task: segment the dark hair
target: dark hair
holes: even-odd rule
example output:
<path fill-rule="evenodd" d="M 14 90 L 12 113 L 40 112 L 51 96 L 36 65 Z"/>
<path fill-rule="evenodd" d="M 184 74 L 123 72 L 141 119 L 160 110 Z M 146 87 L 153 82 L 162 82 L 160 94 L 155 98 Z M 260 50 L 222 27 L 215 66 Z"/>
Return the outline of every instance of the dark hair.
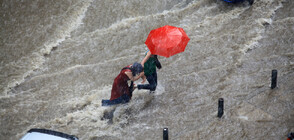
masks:
<path fill-rule="evenodd" d="M 141 64 L 136 62 L 131 66 L 131 70 L 133 75 L 134 76 L 142 72 L 143 70 L 143 68 Z"/>

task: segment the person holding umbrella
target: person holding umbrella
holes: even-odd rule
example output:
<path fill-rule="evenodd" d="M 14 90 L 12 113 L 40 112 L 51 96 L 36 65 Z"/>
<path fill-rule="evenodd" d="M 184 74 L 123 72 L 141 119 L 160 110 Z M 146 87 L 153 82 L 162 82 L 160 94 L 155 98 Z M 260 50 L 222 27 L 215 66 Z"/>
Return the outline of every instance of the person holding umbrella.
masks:
<path fill-rule="evenodd" d="M 149 84 L 139 84 L 136 86 L 135 84 L 135 89 L 137 86 L 138 90 L 143 89 L 151 90 L 150 91 L 150 93 L 155 91 L 157 86 L 157 77 L 156 66 L 159 70 L 162 67 L 157 57 L 157 55 L 152 55 L 150 51 L 148 50 L 145 55 L 144 59 L 142 60 L 141 65 L 144 66 L 144 74 Z"/>
<path fill-rule="evenodd" d="M 168 58 L 169 57 L 182 52 L 184 51 L 190 39 L 189 38 L 182 28 L 177 27 L 168 25 L 165 26 L 161 27 L 150 31 L 150 32 L 145 42 L 145 43 L 150 51 L 147 51 L 145 58 L 143 59 L 141 63 L 144 67 L 144 73 L 149 83 L 150 84 L 141 85 L 137 85 L 138 90 L 139 89 L 148 89 L 152 92 L 153 91 L 155 91 L 157 84 L 157 78 L 156 67 L 160 69 L 161 65 L 157 58 L 157 55 L 163 56 Z"/>

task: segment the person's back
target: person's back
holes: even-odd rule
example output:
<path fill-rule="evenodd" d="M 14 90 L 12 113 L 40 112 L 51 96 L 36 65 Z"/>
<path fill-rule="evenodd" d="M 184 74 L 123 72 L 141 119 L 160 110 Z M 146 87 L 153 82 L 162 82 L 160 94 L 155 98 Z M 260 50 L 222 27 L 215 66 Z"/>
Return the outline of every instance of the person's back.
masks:
<path fill-rule="evenodd" d="M 156 72 L 155 58 L 153 56 L 149 56 L 151 57 L 144 63 L 144 72 L 145 76 L 147 76 L 151 75 Z"/>
<path fill-rule="evenodd" d="M 129 93 L 129 89 L 127 81 L 130 80 L 128 76 L 124 73 L 127 72 L 131 72 L 131 70 L 129 69 L 124 69 L 122 70 L 121 70 L 119 74 L 115 79 L 113 83 L 112 89 L 111 92 L 111 96 L 110 100 L 112 100 L 116 99 L 120 97 L 124 94 L 126 94 L 130 96 L 131 98 L 131 95 Z M 131 66 L 127 66 L 128 68 Z"/>

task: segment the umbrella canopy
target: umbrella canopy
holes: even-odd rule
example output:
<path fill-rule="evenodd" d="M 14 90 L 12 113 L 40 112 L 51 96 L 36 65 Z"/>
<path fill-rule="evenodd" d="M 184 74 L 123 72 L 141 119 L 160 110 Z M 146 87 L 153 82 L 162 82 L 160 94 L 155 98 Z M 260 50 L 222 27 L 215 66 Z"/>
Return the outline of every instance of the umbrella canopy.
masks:
<path fill-rule="evenodd" d="M 151 52 L 151 54 L 158 55 L 166 57 L 169 57 L 176 54 L 184 51 L 186 46 L 190 39 L 189 38 L 186 34 L 182 28 L 166 25 L 167 26 L 165 26 L 152 30 L 149 34 L 145 42 L 145 43 Z"/>

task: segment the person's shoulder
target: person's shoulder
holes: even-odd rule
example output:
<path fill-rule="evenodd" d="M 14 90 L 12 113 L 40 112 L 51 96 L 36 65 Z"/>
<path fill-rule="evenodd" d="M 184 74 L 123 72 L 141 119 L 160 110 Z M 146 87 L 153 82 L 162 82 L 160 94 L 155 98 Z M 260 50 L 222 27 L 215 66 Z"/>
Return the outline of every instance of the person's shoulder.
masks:
<path fill-rule="evenodd" d="M 124 72 L 131 72 L 131 66 L 133 65 L 129 65 L 124 68 Z"/>

